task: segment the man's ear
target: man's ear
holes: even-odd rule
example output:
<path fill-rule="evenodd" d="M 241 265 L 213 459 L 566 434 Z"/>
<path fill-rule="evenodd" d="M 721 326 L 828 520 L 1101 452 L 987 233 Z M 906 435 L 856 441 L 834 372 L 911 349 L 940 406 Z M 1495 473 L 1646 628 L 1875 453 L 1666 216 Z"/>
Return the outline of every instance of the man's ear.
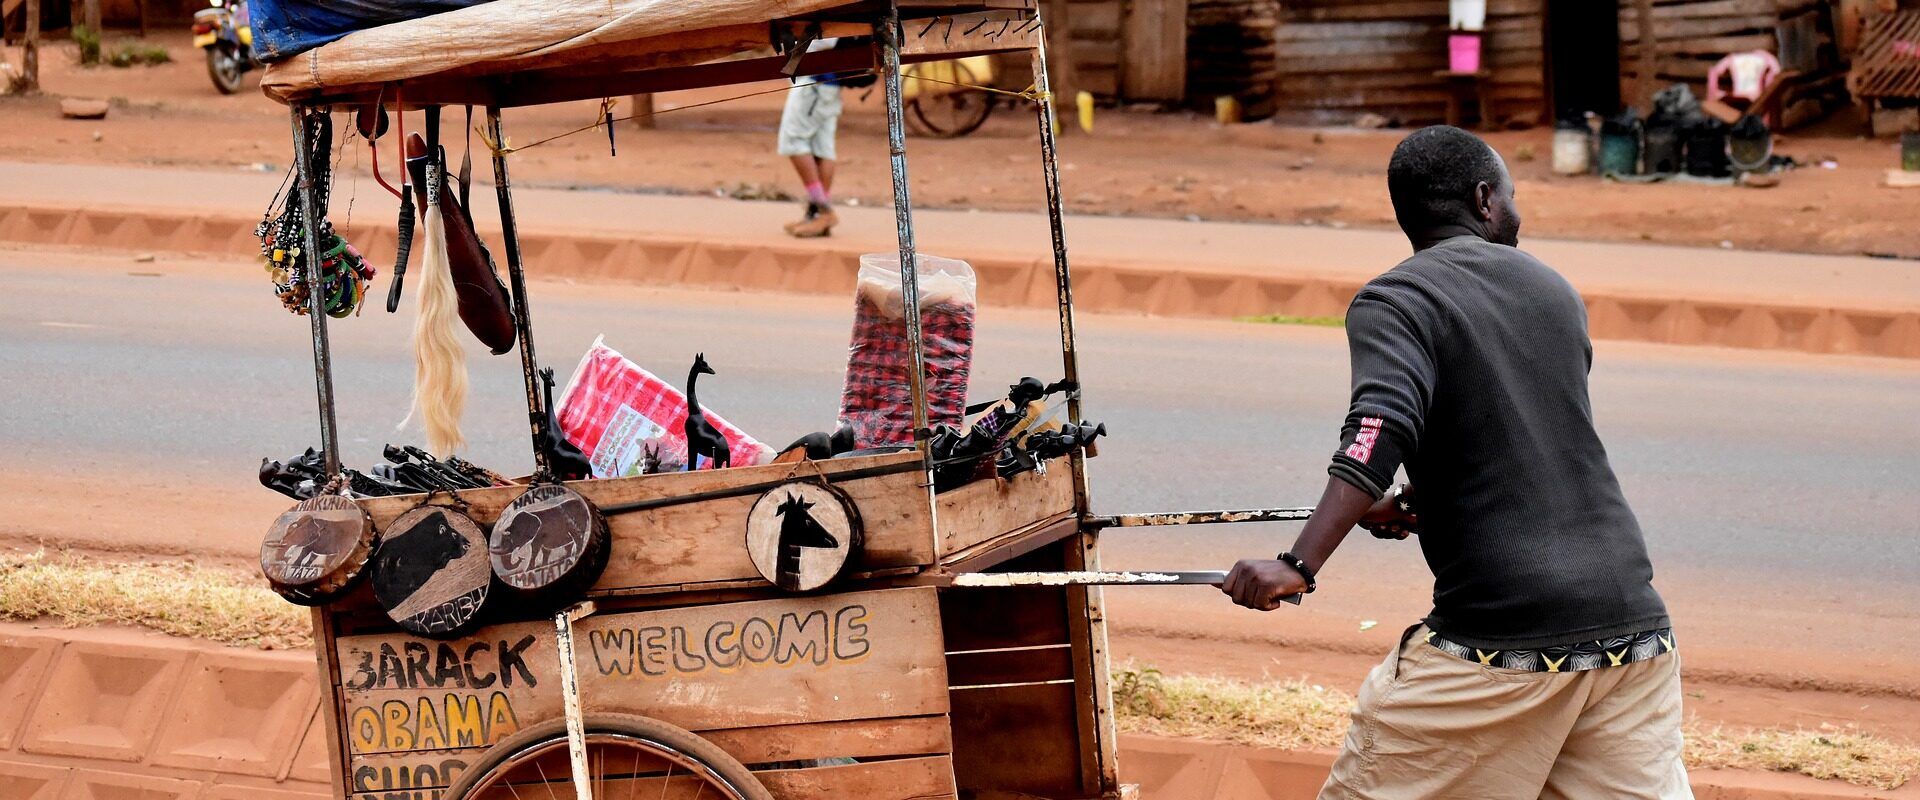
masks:
<path fill-rule="evenodd" d="M 1495 188 L 1487 182 L 1483 181 L 1477 183 L 1474 190 L 1474 213 L 1479 220 L 1489 222 L 1493 220 L 1492 202 L 1494 198 Z"/>

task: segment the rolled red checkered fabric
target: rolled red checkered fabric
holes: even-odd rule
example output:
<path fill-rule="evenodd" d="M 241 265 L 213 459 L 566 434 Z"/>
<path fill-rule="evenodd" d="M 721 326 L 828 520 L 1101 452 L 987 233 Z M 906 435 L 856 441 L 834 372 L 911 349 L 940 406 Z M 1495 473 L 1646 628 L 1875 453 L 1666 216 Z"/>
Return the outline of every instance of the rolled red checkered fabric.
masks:
<path fill-rule="evenodd" d="M 858 448 L 913 444 L 909 351 L 897 257 L 863 255 L 840 421 L 852 428 Z M 960 425 L 964 414 L 976 312 L 974 276 L 969 265 L 955 260 L 924 256 L 917 259 L 922 301 L 921 318 L 930 424 Z"/>

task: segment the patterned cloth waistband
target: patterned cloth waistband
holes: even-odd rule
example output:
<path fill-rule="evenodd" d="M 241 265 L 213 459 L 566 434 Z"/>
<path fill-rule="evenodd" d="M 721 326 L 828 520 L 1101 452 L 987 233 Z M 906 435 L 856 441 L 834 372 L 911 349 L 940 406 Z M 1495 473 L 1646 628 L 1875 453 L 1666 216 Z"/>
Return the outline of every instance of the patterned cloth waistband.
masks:
<path fill-rule="evenodd" d="M 1431 630 L 1425 632 L 1426 642 L 1439 650 L 1455 657 L 1488 666 L 1535 672 L 1576 672 L 1624 665 L 1647 660 L 1673 651 L 1675 647 L 1673 629 L 1668 627 L 1655 630 L 1598 640 L 1535 649 L 1513 650 L 1482 650 L 1451 641 Z"/>

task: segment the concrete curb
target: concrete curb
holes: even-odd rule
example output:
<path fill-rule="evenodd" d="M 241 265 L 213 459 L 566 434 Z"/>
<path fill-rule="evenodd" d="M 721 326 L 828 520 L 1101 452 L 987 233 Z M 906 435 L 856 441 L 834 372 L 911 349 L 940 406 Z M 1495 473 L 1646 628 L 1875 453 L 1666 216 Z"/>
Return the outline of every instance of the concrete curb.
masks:
<path fill-rule="evenodd" d="M 546 276 L 718 289 L 845 295 L 852 290 L 860 248 L 831 240 L 788 244 L 718 241 L 668 235 L 532 229 L 521 235 L 526 258 Z M 1701 300 L 1601 290 L 1586 292 L 1592 336 L 1601 339 L 1920 359 L 1920 310 L 1797 304 L 1789 300 Z M 1307 317 L 1341 316 L 1361 282 L 1306 274 L 1248 274 L 1080 257 L 1075 260 L 1076 307 L 1087 312 L 1214 318 L 1273 314 Z M 252 231 L 257 219 L 227 214 L 15 204 L 0 205 L 0 241 L 251 257 L 258 253 Z M 982 300 L 991 305 L 1051 308 L 1054 304 L 1051 259 L 971 258 L 980 278 Z M 356 245 L 369 253 L 392 252 L 395 234 L 392 224 L 356 223 Z"/>
<path fill-rule="evenodd" d="M 1212 798 L 1216 800 L 1313 800 L 1329 772 L 1336 753 L 1328 751 L 1294 751 L 1243 746 L 1227 743 L 1137 735 L 1122 735 L 1121 780 L 1140 785 L 1142 798 Z M 1702 769 L 1690 775 L 1697 800 L 1909 800 L 1920 796 L 1920 787 L 1910 785 L 1888 793 L 1799 775 Z"/>
<path fill-rule="evenodd" d="M 115 630 L 47 629 L 0 623 L 0 798 L 7 800 L 311 800 L 331 797 L 319 693 L 311 654 L 305 651 L 261 652 L 163 636 Z M 1146 799 L 1291 800 L 1313 798 L 1329 769 L 1333 753 L 1259 748 L 1215 742 L 1125 734 L 1121 740 L 1123 781 L 1139 784 Z M 1912 800 L 1920 797 L 1920 785 L 1885 793 L 1792 775 L 1705 771 L 1693 774 L 1695 795 L 1703 800 Z M 412 791 L 381 795 L 415 800 Z"/>
<path fill-rule="evenodd" d="M 39 631 L 20 624 L 0 627 L 0 796 L 12 800 L 105 800 L 136 797 L 145 800 L 282 800 L 328 796 L 325 744 L 318 714 L 320 698 L 312 656 L 305 652 L 260 652 L 122 631 L 65 630 Z"/>

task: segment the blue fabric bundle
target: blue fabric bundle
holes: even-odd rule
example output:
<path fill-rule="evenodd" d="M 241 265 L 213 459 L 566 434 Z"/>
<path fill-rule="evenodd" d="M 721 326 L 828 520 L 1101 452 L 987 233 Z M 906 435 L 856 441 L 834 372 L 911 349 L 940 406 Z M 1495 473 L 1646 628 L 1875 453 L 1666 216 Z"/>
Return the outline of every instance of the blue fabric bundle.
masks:
<path fill-rule="evenodd" d="M 355 31 L 480 4 L 489 0 L 253 0 L 249 9 L 253 30 L 253 45 L 256 57 L 263 61 L 277 61 L 334 41 Z"/>

